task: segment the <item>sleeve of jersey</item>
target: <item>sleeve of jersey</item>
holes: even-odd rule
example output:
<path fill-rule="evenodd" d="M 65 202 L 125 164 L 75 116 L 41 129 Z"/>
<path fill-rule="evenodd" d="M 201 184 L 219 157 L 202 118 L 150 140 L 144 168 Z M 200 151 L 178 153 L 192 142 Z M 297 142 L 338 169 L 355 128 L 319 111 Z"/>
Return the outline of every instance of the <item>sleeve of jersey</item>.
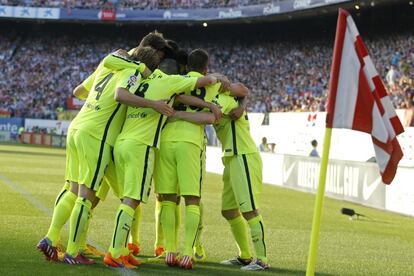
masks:
<path fill-rule="evenodd" d="M 185 92 L 187 95 L 190 91 L 194 90 L 198 79 L 197 77 L 182 76 L 178 75 L 172 75 L 170 79 L 170 86 L 173 93 L 178 93 Z"/>
<path fill-rule="evenodd" d="M 118 56 L 114 54 L 108 54 L 103 60 L 103 66 L 111 70 L 115 70 L 116 71 L 126 69 L 138 69 L 140 73 L 143 73 L 146 67 L 144 63 L 139 62 L 130 60 L 123 57 Z"/>
<path fill-rule="evenodd" d="M 139 73 L 138 69 L 132 70 L 134 69 L 125 69 L 122 71 L 118 73 L 121 75 L 119 75 L 116 87 L 119 88 L 123 88 L 127 90 L 131 93 L 134 93 L 137 89 L 140 83 L 141 77 L 140 73 Z"/>
<path fill-rule="evenodd" d="M 88 78 L 83 81 L 82 84 L 87 91 L 91 91 L 95 78 L 95 77 L 97 73 L 96 73 L 98 69 L 96 69 L 92 74 L 88 76 Z"/>

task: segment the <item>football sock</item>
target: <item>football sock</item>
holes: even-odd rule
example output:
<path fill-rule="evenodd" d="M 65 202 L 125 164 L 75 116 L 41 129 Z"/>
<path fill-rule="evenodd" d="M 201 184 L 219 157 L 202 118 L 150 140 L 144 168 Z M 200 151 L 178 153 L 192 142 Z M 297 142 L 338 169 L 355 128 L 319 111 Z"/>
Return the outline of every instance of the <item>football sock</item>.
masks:
<path fill-rule="evenodd" d="M 251 236 L 253 244 L 257 258 L 266 263 L 268 262 L 266 255 L 266 250 L 264 229 L 264 225 L 262 217 L 260 215 L 248 220 L 248 223 L 250 228 Z"/>
<path fill-rule="evenodd" d="M 89 213 L 89 217 L 87 221 L 85 226 L 85 230 L 81 233 L 80 237 L 79 246 L 80 244 L 80 249 L 83 250 L 87 249 L 87 237 L 90 224 L 90 222 L 92 218 L 94 209 L 91 209 Z"/>
<path fill-rule="evenodd" d="M 114 230 L 109 251 L 113 258 L 118 258 L 122 255 L 126 253 L 125 247 L 127 247 L 127 241 L 130 230 L 134 217 L 134 213 L 135 213 L 134 209 L 129 206 L 125 204 L 120 204 L 117 211 L 115 218 Z"/>
<path fill-rule="evenodd" d="M 160 215 L 162 227 L 164 233 L 165 241 L 165 248 L 167 253 L 172 252 L 172 253 L 176 253 L 177 249 L 176 244 L 176 235 L 175 231 L 176 223 L 176 218 L 175 214 L 176 208 L 176 204 L 175 202 L 167 201 L 162 201 L 161 204 L 162 208 L 161 209 L 161 215 Z"/>
<path fill-rule="evenodd" d="M 85 198 L 78 197 L 73 208 L 70 218 L 70 226 L 68 242 L 67 250 L 66 252 L 73 257 L 77 256 L 79 250 L 81 237 L 82 234 L 85 230 L 90 216 L 89 214 L 91 209 L 92 203 Z"/>
<path fill-rule="evenodd" d="M 245 221 L 241 215 L 239 215 L 239 216 L 233 219 L 227 221 L 230 225 L 231 231 L 236 242 L 237 246 L 239 250 L 239 254 L 240 258 L 244 259 L 248 259 L 252 257 L 252 256 L 249 245 L 248 234 L 247 226 Z"/>
<path fill-rule="evenodd" d="M 154 246 L 157 247 L 164 246 L 164 235 L 163 228 L 161 222 L 161 216 L 162 202 L 156 200 L 155 205 L 155 233 L 156 235 L 155 242 Z"/>
<path fill-rule="evenodd" d="M 203 205 L 200 201 L 200 220 L 198 228 L 198 230 L 196 238 L 195 245 L 193 246 L 197 246 L 201 245 L 201 240 L 203 228 Z"/>
<path fill-rule="evenodd" d="M 178 248 L 179 240 L 179 232 L 181 224 L 181 206 L 180 204 L 176 204 L 175 211 L 175 234 L 176 248 Z"/>
<path fill-rule="evenodd" d="M 52 246 L 56 246 L 58 242 L 61 230 L 65 224 L 69 219 L 76 200 L 78 196 L 73 193 L 64 189 L 58 196 L 56 200 L 54 209 L 51 223 L 48 231 L 46 237 L 52 242 Z"/>
<path fill-rule="evenodd" d="M 141 223 L 142 217 L 142 208 L 140 203 L 135 210 L 130 233 L 131 233 L 130 238 L 130 242 L 135 244 L 138 245 L 140 244 L 140 240 L 139 229 Z"/>
<path fill-rule="evenodd" d="M 184 221 L 185 227 L 185 236 L 183 256 L 192 256 L 193 254 L 193 248 L 195 244 L 195 241 L 197 234 L 200 221 L 200 207 L 197 205 L 187 205 L 185 209 L 185 217 Z"/>

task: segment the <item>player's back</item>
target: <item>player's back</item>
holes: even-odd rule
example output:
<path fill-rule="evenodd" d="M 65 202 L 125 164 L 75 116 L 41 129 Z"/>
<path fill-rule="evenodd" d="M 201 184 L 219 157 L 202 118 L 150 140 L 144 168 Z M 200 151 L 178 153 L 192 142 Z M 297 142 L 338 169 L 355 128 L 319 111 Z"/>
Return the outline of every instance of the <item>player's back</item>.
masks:
<path fill-rule="evenodd" d="M 204 140 L 204 125 L 200 125 L 182 120 L 178 120 L 176 121 L 167 123 L 163 130 L 162 135 L 162 141 L 164 142 L 171 141 L 183 141 L 193 143 L 197 145 L 201 148 L 203 148 Z M 198 88 L 193 90 L 185 94 L 196 97 L 207 102 L 212 102 L 214 98 L 218 95 L 221 84 L 222 83 L 218 83 L 207 87 Z M 192 106 L 179 105 L 177 109 L 188 112 L 195 112 L 208 111 L 198 107 Z M 193 77 L 202 77 L 203 75 L 195 71 L 191 71 L 186 75 Z"/>
<path fill-rule="evenodd" d="M 214 127 L 218 138 L 222 145 L 223 155 L 227 156 L 257 152 L 258 150 L 250 133 L 250 126 L 246 112 L 237 120 L 233 120 L 228 116 L 231 111 L 239 106 L 237 99 L 227 93 L 223 94 L 219 94 L 213 102 L 221 107 L 224 116 Z"/>
<path fill-rule="evenodd" d="M 103 140 L 109 144 L 114 145 L 115 140 L 120 131 L 124 121 L 126 108 L 125 106 L 115 101 L 114 96 L 116 88 L 117 88 L 126 75 L 134 76 L 139 79 L 139 74 L 137 70 L 129 69 L 118 71 L 113 71 L 100 64 L 93 74 L 83 83 L 89 91 L 88 96 L 81 110 L 72 122 L 70 127 L 74 129 L 79 129 L 86 132 L 100 140 Z"/>
<path fill-rule="evenodd" d="M 157 147 L 159 144 L 159 136 L 162 128 L 167 118 L 153 109 L 151 108 L 138 108 L 128 107 L 124 126 L 118 139 L 132 139 L 151 146 Z M 173 98 L 179 90 L 188 87 L 194 87 L 197 78 L 185 78 L 184 76 L 174 75 L 167 75 L 157 68 L 149 77 L 141 82 L 135 94 L 150 100 L 165 100 L 172 106 L 173 102 Z"/>

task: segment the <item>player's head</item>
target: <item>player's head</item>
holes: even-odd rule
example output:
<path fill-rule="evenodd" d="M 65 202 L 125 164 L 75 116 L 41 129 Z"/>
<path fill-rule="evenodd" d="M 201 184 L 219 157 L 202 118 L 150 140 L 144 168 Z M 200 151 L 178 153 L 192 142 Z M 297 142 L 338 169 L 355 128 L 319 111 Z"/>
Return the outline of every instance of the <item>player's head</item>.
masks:
<path fill-rule="evenodd" d="M 165 59 L 160 62 L 159 67 L 159 69 L 166 74 L 170 75 L 179 73 L 179 68 L 176 60 L 168 58 Z"/>
<path fill-rule="evenodd" d="M 201 49 L 195 49 L 189 54 L 188 59 L 188 63 L 187 65 L 188 71 L 195 71 L 205 75 L 208 71 L 209 58 L 208 54 L 205 50 Z"/>
<path fill-rule="evenodd" d="M 178 49 L 176 56 L 176 60 L 179 66 L 180 70 L 179 74 L 186 74 L 186 72 L 188 61 L 188 53 L 184 50 L 180 49 L 179 51 Z"/>
<path fill-rule="evenodd" d="M 165 54 L 165 58 L 169 58 L 176 59 L 177 53 L 178 52 L 180 48 L 177 42 L 174 41 L 169 39 L 166 39 L 166 42 L 168 46 L 166 49 Z"/>
<path fill-rule="evenodd" d="M 142 47 L 147 46 L 151 47 L 157 50 L 157 54 L 159 55 L 161 59 L 163 59 L 168 51 L 170 51 L 170 48 L 167 43 L 163 36 L 163 34 L 156 31 L 154 31 L 150 33 L 143 37 L 138 47 Z"/>
<path fill-rule="evenodd" d="M 135 48 L 131 56 L 132 59 L 138 61 L 142 62 L 152 71 L 154 71 L 158 66 L 159 65 L 161 60 L 158 54 L 157 55 L 157 50 L 151 47 L 138 47 L 136 48 Z"/>

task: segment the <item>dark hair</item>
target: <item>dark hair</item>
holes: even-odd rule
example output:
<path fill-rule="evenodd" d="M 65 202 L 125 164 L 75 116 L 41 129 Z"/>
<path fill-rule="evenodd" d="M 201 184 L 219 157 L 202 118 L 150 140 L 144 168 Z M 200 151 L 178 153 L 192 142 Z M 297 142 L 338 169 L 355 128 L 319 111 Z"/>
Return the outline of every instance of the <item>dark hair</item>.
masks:
<path fill-rule="evenodd" d="M 167 58 L 166 57 L 159 65 L 159 69 L 165 73 L 170 75 L 173 74 L 177 74 L 179 73 L 179 69 L 177 61 L 173 59 Z"/>
<path fill-rule="evenodd" d="M 157 50 L 151 47 L 138 47 L 136 48 L 135 48 L 131 56 L 134 60 L 142 62 L 152 71 L 154 71 L 158 66 L 160 62 L 160 58 L 157 54 Z"/>
<path fill-rule="evenodd" d="M 181 49 L 177 51 L 176 56 L 176 61 L 177 61 L 179 65 L 184 65 L 185 67 L 188 63 L 188 56 L 189 56 L 187 52 L 185 50 Z"/>
<path fill-rule="evenodd" d="M 311 141 L 311 145 L 314 147 L 317 147 L 318 143 L 317 140 L 316 141 L 315 139 Z"/>
<path fill-rule="evenodd" d="M 196 71 L 201 73 L 208 65 L 209 60 L 209 56 L 207 52 L 205 50 L 201 49 L 195 49 L 189 54 L 188 59 L 188 67 L 189 71 Z"/>
<path fill-rule="evenodd" d="M 155 31 L 153 32 L 152 32 L 143 37 L 140 43 L 139 42 L 139 47 L 149 46 L 159 51 L 161 51 L 165 52 L 168 47 L 169 49 L 169 47 L 166 41 L 163 36 L 163 34 L 156 31 Z"/>

